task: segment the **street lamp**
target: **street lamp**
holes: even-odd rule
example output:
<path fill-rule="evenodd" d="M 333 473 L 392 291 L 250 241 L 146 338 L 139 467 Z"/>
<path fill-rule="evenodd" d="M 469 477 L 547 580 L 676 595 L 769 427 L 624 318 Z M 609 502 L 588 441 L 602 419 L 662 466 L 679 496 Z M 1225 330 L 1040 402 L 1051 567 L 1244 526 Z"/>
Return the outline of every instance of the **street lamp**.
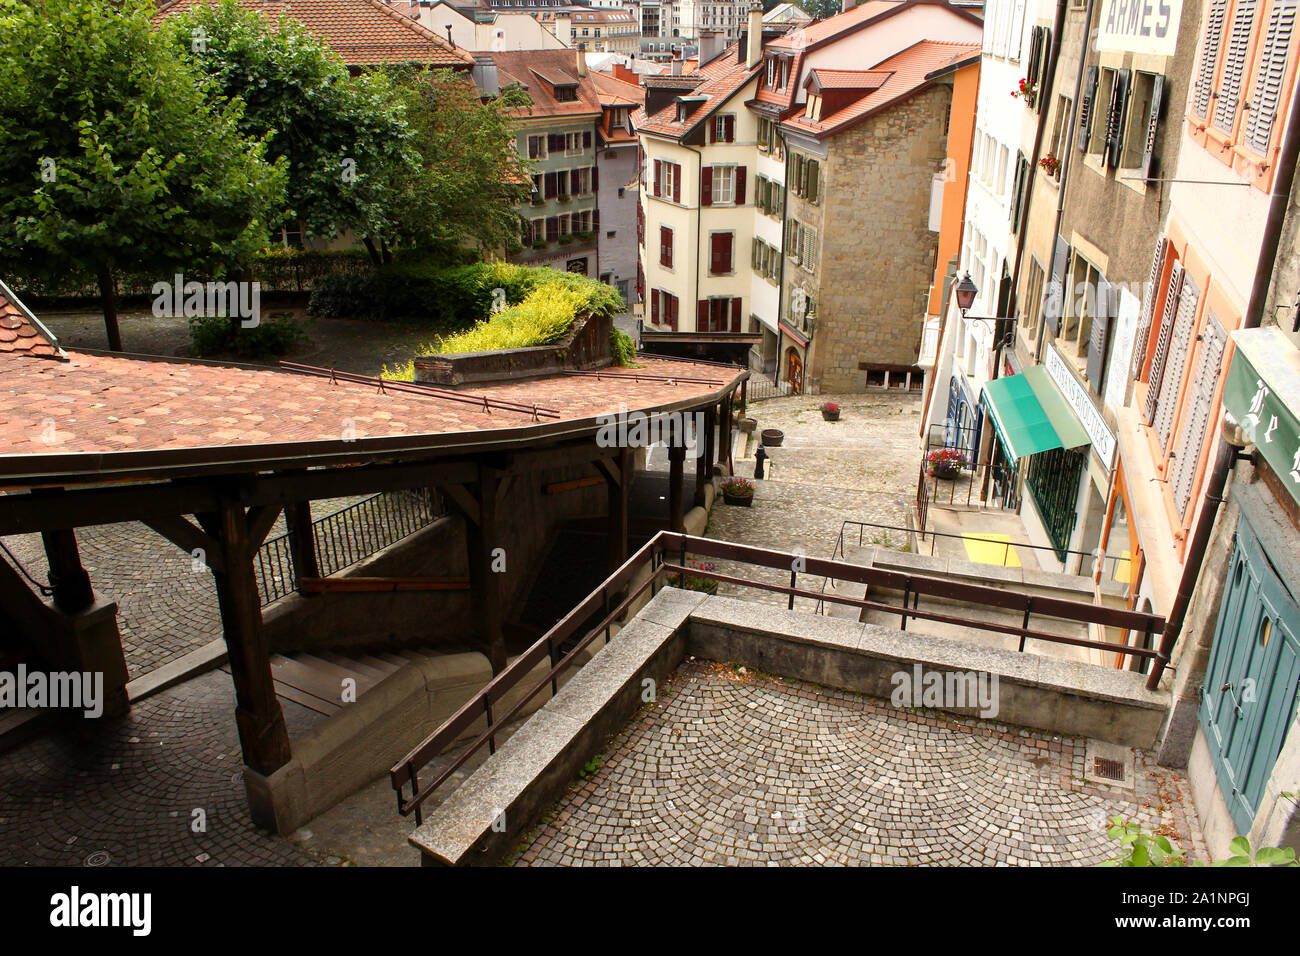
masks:
<path fill-rule="evenodd" d="M 960 311 L 964 317 L 972 305 L 979 290 L 967 271 L 956 288 L 956 296 Z"/>

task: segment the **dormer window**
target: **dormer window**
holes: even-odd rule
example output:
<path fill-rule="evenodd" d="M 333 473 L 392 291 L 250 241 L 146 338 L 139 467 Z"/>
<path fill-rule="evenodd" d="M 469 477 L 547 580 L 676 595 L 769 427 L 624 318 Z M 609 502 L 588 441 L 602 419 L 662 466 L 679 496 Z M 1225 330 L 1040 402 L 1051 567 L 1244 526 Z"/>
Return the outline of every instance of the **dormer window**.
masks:
<path fill-rule="evenodd" d="M 765 85 L 770 89 L 775 89 L 776 67 L 776 58 L 770 55 L 767 59 Z"/>
<path fill-rule="evenodd" d="M 578 93 L 576 84 L 572 85 L 564 84 L 566 85 L 556 85 L 554 88 L 554 97 L 557 102 L 570 102 L 577 101 L 578 97 Z"/>

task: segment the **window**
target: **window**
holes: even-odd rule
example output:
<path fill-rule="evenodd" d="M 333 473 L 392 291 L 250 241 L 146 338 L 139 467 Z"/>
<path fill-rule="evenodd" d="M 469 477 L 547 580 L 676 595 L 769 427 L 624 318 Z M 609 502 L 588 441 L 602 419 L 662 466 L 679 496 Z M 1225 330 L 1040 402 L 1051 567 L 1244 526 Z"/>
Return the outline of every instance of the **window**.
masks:
<path fill-rule="evenodd" d="M 701 169 L 701 206 L 721 205 L 743 205 L 745 201 L 746 167 L 740 166 L 706 166 Z"/>
<path fill-rule="evenodd" d="M 697 331 L 722 332 L 740 332 L 740 321 L 742 301 L 739 297 L 713 297 L 698 301 Z"/>
<path fill-rule="evenodd" d="M 1042 101 L 1041 88 L 1046 79 L 1051 53 L 1051 30 L 1045 27 L 1036 26 L 1031 29 L 1026 76 L 1032 91 L 1024 95 L 1023 100 L 1026 106 L 1038 113 L 1041 108 Z"/>
<path fill-rule="evenodd" d="M 777 249 L 761 239 L 755 237 L 753 244 L 752 266 L 756 274 L 774 284 L 779 281 L 780 267 L 780 255 Z"/>
<path fill-rule="evenodd" d="M 548 156 L 547 141 L 548 139 L 546 135 L 531 135 L 527 137 L 528 153 L 528 157 L 533 160 L 546 159 Z"/>
<path fill-rule="evenodd" d="M 730 274 L 734 271 L 733 258 L 734 232 L 715 232 L 710 234 L 710 258 L 709 275 L 725 275 Z"/>
<path fill-rule="evenodd" d="M 712 203 L 716 205 L 732 203 L 734 198 L 735 167 L 714 166 L 712 180 Z"/>
<path fill-rule="evenodd" d="M 535 244 L 547 241 L 546 228 L 546 221 L 543 217 L 530 220 L 530 241 Z"/>
<path fill-rule="evenodd" d="M 665 325 L 674 330 L 678 328 L 679 314 L 679 301 L 677 297 L 661 289 L 653 289 L 651 295 L 651 320 L 654 325 Z"/>
<path fill-rule="evenodd" d="M 564 150 L 566 155 L 577 155 L 582 153 L 585 148 L 589 148 L 591 144 L 591 134 L 589 130 L 585 132 L 572 132 L 564 134 L 565 144 Z"/>
<path fill-rule="evenodd" d="M 711 117 L 709 124 L 709 143 L 729 143 L 734 142 L 735 132 L 735 114 L 723 114 Z"/>
<path fill-rule="evenodd" d="M 796 153 L 793 158 L 793 174 L 792 191 L 814 205 L 818 202 L 820 192 L 819 161 Z"/>
<path fill-rule="evenodd" d="M 570 191 L 572 195 L 588 195 L 591 191 L 591 169 L 587 168 L 580 168 L 570 171 Z"/>
<path fill-rule="evenodd" d="M 672 229 L 668 227 L 660 226 L 660 265 L 666 268 L 672 268 L 673 264 L 673 237 L 674 233 Z"/>
<path fill-rule="evenodd" d="M 577 101 L 578 97 L 576 85 L 564 84 L 554 86 L 554 97 L 557 102 L 570 102 Z"/>
<path fill-rule="evenodd" d="M 1072 111 L 1072 101 L 1069 97 L 1058 95 L 1051 142 L 1051 148 L 1048 156 L 1056 161 L 1050 168 L 1040 166 L 1052 181 L 1059 183 L 1064 158 L 1067 145 L 1065 141 L 1069 130 L 1069 123 Z"/>
<path fill-rule="evenodd" d="M 654 182 L 653 195 L 660 198 L 680 203 L 680 168 L 679 164 L 658 160 L 654 160 Z"/>
<path fill-rule="evenodd" d="M 1297 33 L 1295 27 L 1299 2 L 1295 0 L 1274 0 L 1254 73 L 1249 108 L 1244 131 L 1244 145 L 1250 151 L 1261 156 L 1268 154 L 1278 128 L 1277 119 L 1287 87 L 1286 79 Z M 1290 82 L 1293 88 L 1295 81 L 1293 77 Z"/>
<path fill-rule="evenodd" d="M 1018 152 L 1014 177 L 1012 199 L 1010 213 L 1011 230 L 1013 234 L 1019 234 L 1024 225 L 1025 218 L 1027 214 L 1027 205 L 1026 200 L 1031 171 L 1030 163 L 1022 152 Z"/>
<path fill-rule="evenodd" d="M 1045 271 L 1041 263 L 1035 257 L 1031 259 L 1026 287 L 1025 308 L 1022 320 L 1027 332 L 1031 334 L 1036 333 L 1042 312 Z"/>

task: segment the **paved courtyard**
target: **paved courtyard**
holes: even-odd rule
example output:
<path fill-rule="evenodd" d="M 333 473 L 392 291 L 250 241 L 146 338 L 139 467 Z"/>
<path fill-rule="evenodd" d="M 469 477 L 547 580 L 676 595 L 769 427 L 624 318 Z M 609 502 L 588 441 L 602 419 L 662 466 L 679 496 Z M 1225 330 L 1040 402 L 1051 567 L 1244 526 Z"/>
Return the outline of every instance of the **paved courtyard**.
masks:
<path fill-rule="evenodd" d="M 595 773 L 576 784 L 516 854 L 518 865 L 1094 865 L 1116 854 L 1105 833 L 1108 817 L 1118 813 L 1172 838 L 1196 857 L 1206 859 L 1189 793 L 1179 775 L 1154 765 L 1149 754 L 1138 752 L 1133 790 L 1083 783 L 1085 742 L 927 711 L 902 710 L 873 698 L 750 673 L 741 674 L 728 665 L 691 660 L 664 687 L 658 701 L 641 713 L 601 756 Z"/>

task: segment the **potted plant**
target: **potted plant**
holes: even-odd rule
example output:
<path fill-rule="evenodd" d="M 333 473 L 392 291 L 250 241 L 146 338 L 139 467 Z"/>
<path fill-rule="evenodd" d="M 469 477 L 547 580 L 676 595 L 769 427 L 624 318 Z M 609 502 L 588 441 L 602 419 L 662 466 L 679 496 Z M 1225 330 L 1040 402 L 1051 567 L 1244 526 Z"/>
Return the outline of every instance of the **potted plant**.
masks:
<path fill-rule="evenodd" d="M 560 235 L 558 240 L 560 245 L 567 245 L 572 243 L 574 238 L 572 234 L 565 233 Z"/>
<path fill-rule="evenodd" d="M 532 246 L 533 250 L 542 250 L 547 248 L 548 244 L 546 240 L 539 239 L 533 241 Z"/>
<path fill-rule="evenodd" d="M 770 447 L 780 447 L 783 441 L 784 435 L 782 431 L 778 429 L 764 429 L 760 435 L 762 445 Z"/>
<path fill-rule="evenodd" d="M 840 406 L 834 402 L 825 402 L 819 407 L 824 420 L 829 422 L 838 421 L 840 417 Z"/>
<path fill-rule="evenodd" d="M 531 205 L 539 207 L 544 205 L 545 201 L 543 197 L 538 194 L 534 194 L 531 198 Z"/>
<path fill-rule="evenodd" d="M 567 203 L 571 201 L 571 196 L 566 193 L 560 193 L 557 198 L 559 203 Z"/>
<path fill-rule="evenodd" d="M 927 471 L 930 476 L 942 479 L 952 479 L 957 477 L 962 470 L 963 454 L 957 449 L 946 448 L 933 451 L 927 456 Z"/>
<path fill-rule="evenodd" d="M 1011 92 L 1012 97 L 1023 97 L 1029 105 L 1033 105 L 1034 99 L 1036 92 L 1036 83 L 1030 81 L 1026 78 L 1021 78 L 1018 82 L 1018 89 Z"/>
<path fill-rule="evenodd" d="M 676 572 L 669 573 L 666 577 L 666 584 L 672 587 L 710 594 L 716 594 L 719 582 L 715 579 L 701 575 L 693 574 L 689 572 L 684 573 Z M 688 568 L 696 571 L 710 573 L 716 572 L 717 566 L 712 563 L 703 563 L 692 561 L 688 563 Z"/>
<path fill-rule="evenodd" d="M 752 505 L 755 486 L 752 482 L 746 479 L 732 477 L 722 483 L 721 488 L 726 504 L 748 507 Z"/>
<path fill-rule="evenodd" d="M 1061 160 L 1053 154 L 1050 153 L 1039 160 L 1039 166 L 1051 176 L 1056 176 L 1061 164 Z"/>

